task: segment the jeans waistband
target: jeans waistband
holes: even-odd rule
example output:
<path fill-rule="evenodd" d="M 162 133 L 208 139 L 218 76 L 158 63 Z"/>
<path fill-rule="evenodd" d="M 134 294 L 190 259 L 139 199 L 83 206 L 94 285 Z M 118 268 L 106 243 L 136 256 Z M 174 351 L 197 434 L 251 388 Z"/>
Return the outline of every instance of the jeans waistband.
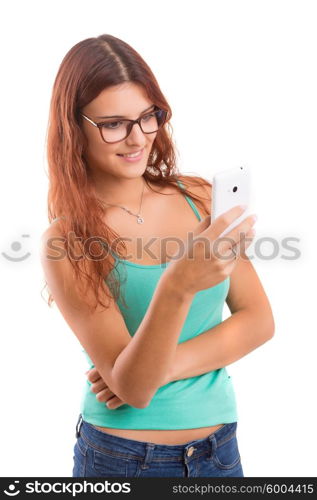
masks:
<path fill-rule="evenodd" d="M 188 462 L 202 454 L 208 452 L 211 457 L 216 448 L 226 441 L 230 439 L 237 429 L 237 422 L 226 423 L 215 432 L 210 434 L 205 438 L 190 441 L 184 444 L 176 445 L 168 445 L 130 439 L 117 436 L 98 430 L 91 424 L 83 420 L 80 413 L 76 428 L 76 437 L 81 437 L 85 446 L 89 446 L 100 452 L 116 457 L 131 459 L 141 460 L 146 464 L 152 461 L 184 460 Z"/>

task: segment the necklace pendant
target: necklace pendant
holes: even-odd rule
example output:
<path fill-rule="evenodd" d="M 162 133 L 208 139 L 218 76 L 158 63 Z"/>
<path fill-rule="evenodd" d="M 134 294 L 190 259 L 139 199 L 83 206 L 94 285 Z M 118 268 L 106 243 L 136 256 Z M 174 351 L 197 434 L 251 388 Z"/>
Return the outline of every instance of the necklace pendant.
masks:
<path fill-rule="evenodd" d="M 140 223 L 144 223 L 144 219 L 140 216 L 138 216 L 137 219 L 137 223 L 142 224 Z"/>

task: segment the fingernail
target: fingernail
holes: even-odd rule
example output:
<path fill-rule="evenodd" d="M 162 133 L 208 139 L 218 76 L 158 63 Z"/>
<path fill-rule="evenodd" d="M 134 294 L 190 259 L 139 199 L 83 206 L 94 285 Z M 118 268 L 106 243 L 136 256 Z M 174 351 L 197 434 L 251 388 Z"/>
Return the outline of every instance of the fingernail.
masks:
<path fill-rule="evenodd" d="M 258 218 L 255 214 L 254 216 L 253 214 L 252 219 L 254 222 L 257 221 Z"/>
<path fill-rule="evenodd" d="M 240 207 L 242 210 L 246 210 L 247 209 L 247 205 L 240 205 Z"/>

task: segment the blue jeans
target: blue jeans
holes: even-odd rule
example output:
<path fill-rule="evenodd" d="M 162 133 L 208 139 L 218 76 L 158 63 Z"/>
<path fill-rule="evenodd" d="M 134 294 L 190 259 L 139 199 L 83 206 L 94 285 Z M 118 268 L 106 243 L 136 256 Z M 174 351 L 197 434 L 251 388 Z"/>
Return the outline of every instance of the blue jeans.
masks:
<path fill-rule="evenodd" d="M 83 420 L 80 413 L 76 428 L 76 434 L 77 440 L 74 447 L 74 465 L 71 477 L 124 477 L 128 478 L 139 477 L 244 477 L 241 462 L 236 435 L 237 422 L 225 424 L 215 432 L 205 438 L 191 441 L 185 444 L 177 445 L 165 445 L 123 438 L 100 431 L 91 424 Z"/>

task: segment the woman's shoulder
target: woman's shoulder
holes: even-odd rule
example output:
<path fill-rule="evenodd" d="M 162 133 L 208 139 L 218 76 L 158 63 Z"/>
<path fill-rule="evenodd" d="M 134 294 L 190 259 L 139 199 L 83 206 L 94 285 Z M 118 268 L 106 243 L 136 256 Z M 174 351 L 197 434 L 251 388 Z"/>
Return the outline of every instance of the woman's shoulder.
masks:
<path fill-rule="evenodd" d="M 61 230 L 59 221 L 63 218 L 64 218 L 62 215 L 61 217 L 57 217 L 51 221 L 51 222 L 43 232 L 41 236 L 41 241 L 47 243 L 48 239 L 53 237 L 57 237 L 61 236 L 62 232 Z"/>
<path fill-rule="evenodd" d="M 181 174 L 182 175 L 178 175 L 178 180 L 187 187 L 197 187 L 198 190 L 203 189 L 206 191 L 210 190 L 210 186 L 212 186 L 212 183 L 208 179 L 198 176 L 185 175 Z"/>

